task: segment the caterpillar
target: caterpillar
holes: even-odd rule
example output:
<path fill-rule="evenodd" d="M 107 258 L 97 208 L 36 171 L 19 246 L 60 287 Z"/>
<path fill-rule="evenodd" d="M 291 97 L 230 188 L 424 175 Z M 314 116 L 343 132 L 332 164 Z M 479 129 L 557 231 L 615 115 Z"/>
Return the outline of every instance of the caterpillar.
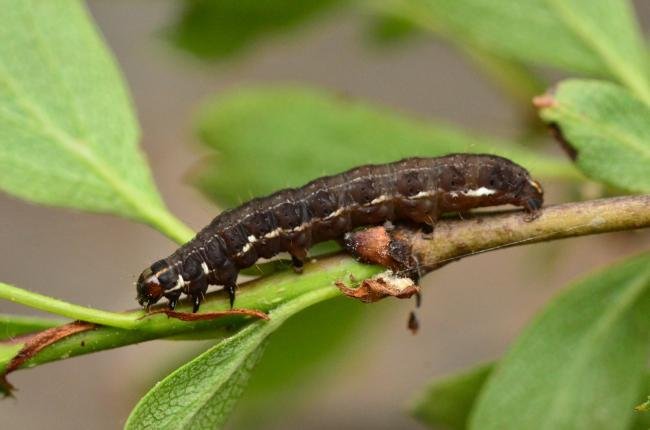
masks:
<path fill-rule="evenodd" d="M 157 261 L 143 271 L 136 284 L 138 302 L 147 309 L 165 296 L 172 310 L 183 293 L 190 297 L 194 313 L 198 310 L 209 285 L 222 285 L 229 296 L 231 308 L 234 302 L 236 282 L 239 270 L 251 266 L 260 258 L 270 258 L 281 252 L 287 252 L 291 255 L 294 268 L 300 272 L 310 246 L 315 243 L 338 238 L 357 227 L 382 223 L 386 221 L 409 221 L 433 227 L 440 215 L 449 212 L 462 212 L 479 207 L 509 204 L 522 207 L 533 216 L 543 204 L 543 190 L 524 168 L 505 158 L 486 154 L 451 154 L 432 158 L 409 158 L 386 164 L 361 166 L 339 174 L 316 179 L 299 188 L 284 189 L 265 197 L 252 199 L 238 207 L 223 212 L 191 240 L 168 257 Z"/>

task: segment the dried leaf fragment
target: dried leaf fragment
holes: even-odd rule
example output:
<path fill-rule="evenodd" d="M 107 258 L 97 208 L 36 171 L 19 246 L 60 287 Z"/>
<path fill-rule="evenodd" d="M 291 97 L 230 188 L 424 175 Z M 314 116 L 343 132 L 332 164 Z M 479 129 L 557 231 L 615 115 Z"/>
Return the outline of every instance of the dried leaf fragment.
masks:
<path fill-rule="evenodd" d="M 76 321 L 71 323 L 45 330 L 29 337 L 22 349 L 14 356 L 7 366 L 4 372 L 0 377 L 0 387 L 3 392 L 10 394 L 14 387 L 7 381 L 6 376 L 11 372 L 17 369 L 43 349 L 69 336 L 94 329 L 96 325 L 91 323 L 79 321 Z"/>
<path fill-rule="evenodd" d="M 250 309 L 232 309 L 227 311 L 213 312 L 203 312 L 199 313 L 179 312 L 173 311 L 169 309 L 158 310 L 147 315 L 162 313 L 167 315 L 168 317 L 178 319 L 184 321 L 198 321 L 211 320 L 227 316 L 236 315 L 243 315 L 265 320 L 269 320 L 269 316 L 262 311 Z"/>
<path fill-rule="evenodd" d="M 420 287 L 416 285 L 412 279 L 395 275 L 392 270 L 388 270 L 369 279 L 364 280 L 358 288 L 349 288 L 342 281 L 337 281 L 336 285 L 342 293 L 349 297 L 355 298 L 365 303 L 372 303 L 380 300 L 386 297 L 390 296 L 402 299 L 411 297 L 420 293 Z"/>

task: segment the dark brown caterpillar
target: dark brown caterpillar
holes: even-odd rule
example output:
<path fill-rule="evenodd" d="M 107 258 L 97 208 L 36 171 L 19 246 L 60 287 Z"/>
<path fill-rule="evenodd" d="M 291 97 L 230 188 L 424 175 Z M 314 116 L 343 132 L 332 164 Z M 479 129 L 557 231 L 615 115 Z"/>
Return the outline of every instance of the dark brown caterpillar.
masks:
<path fill-rule="evenodd" d="M 435 158 L 411 158 L 383 165 L 364 165 L 336 175 L 319 178 L 300 188 L 281 190 L 269 196 L 255 199 L 219 215 L 193 239 L 168 257 L 154 263 L 141 274 L 137 282 L 137 300 L 147 308 L 164 296 L 169 300 L 169 306 L 173 309 L 181 294 L 185 293 L 192 299 L 194 311 L 197 311 L 209 285 L 223 285 L 230 297 L 231 307 L 234 301 L 236 282 L 239 270 L 251 266 L 260 258 L 270 258 L 283 251 L 290 253 L 295 269 L 300 269 L 311 245 L 318 242 L 339 238 L 356 227 L 381 223 L 385 221 L 407 220 L 433 226 L 441 213 L 466 211 L 478 207 L 510 204 L 523 207 L 533 215 L 543 203 L 543 189 L 525 169 L 507 159 L 492 155 L 454 154 Z"/>

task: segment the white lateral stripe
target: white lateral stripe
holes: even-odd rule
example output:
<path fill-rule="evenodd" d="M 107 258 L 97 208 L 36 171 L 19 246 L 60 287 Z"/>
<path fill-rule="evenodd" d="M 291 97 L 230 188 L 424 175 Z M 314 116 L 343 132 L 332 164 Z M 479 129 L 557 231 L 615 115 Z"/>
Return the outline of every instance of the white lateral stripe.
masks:
<path fill-rule="evenodd" d="M 304 223 L 290 230 L 290 231 L 294 232 L 301 231 L 310 225 L 311 222 L 306 222 L 308 223 Z"/>
<path fill-rule="evenodd" d="M 331 213 L 324 218 L 324 220 L 327 220 L 337 216 L 344 212 L 347 208 L 346 207 L 342 207 Z M 321 219 L 315 218 L 315 219 L 311 221 L 318 221 Z"/>
<path fill-rule="evenodd" d="M 422 191 L 415 195 L 408 198 L 414 199 L 412 198 L 419 198 L 428 197 L 432 196 L 436 194 L 436 191 L 434 190 L 432 191 Z"/>
<path fill-rule="evenodd" d="M 274 238 L 279 236 L 283 231 L 283 229 L 279 227 L 264 235 L 264 238 Z"/>
<path fill-rule="evenodd" d="M 376 204 L 389 200 L 390 196 L 386 195 L 381 195 L 376 198 L 372 200 L 369 204 L 371 205 Z"/>
<path fill-rule="evenodd" d="M 485 187 L 479 187 L 481 188 L 466 190 L 461 192 L 463 195 L 471 197 L 478 197 L 491 195 L 496 193 L 496 190 L 487 188 Z"/>

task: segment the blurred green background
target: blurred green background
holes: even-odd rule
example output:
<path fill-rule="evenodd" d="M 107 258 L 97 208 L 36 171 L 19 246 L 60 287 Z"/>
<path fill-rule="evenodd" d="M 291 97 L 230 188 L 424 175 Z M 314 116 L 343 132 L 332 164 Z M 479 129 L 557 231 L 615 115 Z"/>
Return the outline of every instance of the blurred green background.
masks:
<path fill-rule="evenodd" d="M 250 153 L 250 171 L 231 171 L 223 164 L 216 180 L 204 175 L 200 183 L 230 205 L 265 190 L 276 158 L 291 156 L 288 143 L 273 141 L 273 128 L 288 122 L 274 106 L 286 98 L 247 99 L 258 109 L 268 109 L 270 116 L 248 135 L 246 116 L 236 115 L 241 104 L 225 102 L 248 93 L 242 89 L 267 85 L 320 87 L 329 90 L 334 102 L 360 99 L 415 118 L 430 118 L 498 139 L 519 139 L 539 133 L 527 117 L 529 98 L 495 78 L 488 78 L 447 42 L 430 36 L 413 35 L 413 29 L 398 19 L 370 20 L 363 8 L 342 8 L 343 1 L 316 1 L 311 8 L 292 11 L 287 1 L 282 20 L 258 22 L 253 17 L 245 30 L 224 12 L 221 25 L 231 30 L 232 39 L 213 40 L 203 26 L 211 11 L 181 7 L 182 1 L 104 1 L 89 1 L 90 10 L 118 61 L 131 90 L 141 124 L 144 147 L 161 190 L 172 211 L 198 230 L 219 210 L 190 186 L 213 153 L 198 143 L 196 114 L 209 115 L 210 108 L 199 108 L 209 99 L 224 103 L 233 123 L 229 124 L 242 140 L 265 138 L 262 126 L 267 127 L 269 143 L 265 153 Z M 420 333 L 413 337 L 405 328 L 412 301 L 387 301 L 369 307 L 343 300 L 322 305 L 287 325 L 273 340 L 230 427 L 237 428 L 424 428 L 403 412 L 407 401 L 430 379 L 499 357 L 529 318 L 568 281 L 590 269 L 642 249 L 650 243 L 647 235 L 624 233 L 496 252 L 464 260 L 425 277 Z M 169 254 L 176 246 L 149 228 L 111 217 L 37 207 L 0 194 L 0 242 L 13 245 L 1 247 L 0 270 L 3 280 L 82 304 L 113 309 L 134 308 L 132 284 L 137 273 L 155 257 Z M 120 428 L 135 402 L 161 376 L 207 346 L 158 341 L 61 362 L 13 375 L 18 399 L 0 402 L 0 413 L 14 428 Z M 358 153 L 358 163 L 388 159 L 393 152 L 372 153 L 373 136 L 363 135 L 366 151 Z M 567 69 L 588 72 L 596 68 L 586 59 L 569 51 L 562 60 Z M 571 189 L 549 181 L 547 202 L 555 203 L 571 199 Z M 377 121 L 377 137 L 387 139 L 386 122 L 359 107 L 357 121 Z M 404 126 L 416 141 L 433 133 L 415 119 Z M 224 56 L 226 61 L 206 63 L 169 45 L 169 40 L 204 57 Z M 304 112 L 325 112 L 326 121 L 337 122 L 325 103 L 306 104 Z M 637 0 L 637 11 L 643 24 L 650 19 L 650 4 Z M 202 126 L 200 135 L 211 141 L 229 140 L 215 131 Z M 331 152 L 345 151 L 344 140 L 361 141 L 357 135 L 331 136 L 340 145 Z M 227 193 L 231 186 L 247 179 L 252 184 L 247 193 Z M 544 153 L 563 155 L 548 139 L 539 138 Z M 296 167 L 318 169 L 318 160 L 293 160 Z M 435 136 L 441 146 L 457 137 L 450 131 Z M 317 145 L 295 119 L 296 133 L 306 133 L 305 145 Z M 541 59 L 548 54 L 542 47 L 531 46 L 531 55 Z M 552 82 L 565 75 L 543 69 L 542 74 Z M 285 185 L 295 184 L 302 172 L 291 171 Z M 2 302 L 3 313 L 19 309 Z M 467 137 L 467 151 L 478 144 Z M 258 32 L 274 37 L 255 38 Z M 233 58 L 237 46 L 244 51 Z M 588 196 L 590 188 L 578 190 Z"/>

